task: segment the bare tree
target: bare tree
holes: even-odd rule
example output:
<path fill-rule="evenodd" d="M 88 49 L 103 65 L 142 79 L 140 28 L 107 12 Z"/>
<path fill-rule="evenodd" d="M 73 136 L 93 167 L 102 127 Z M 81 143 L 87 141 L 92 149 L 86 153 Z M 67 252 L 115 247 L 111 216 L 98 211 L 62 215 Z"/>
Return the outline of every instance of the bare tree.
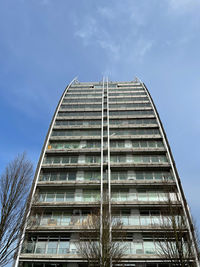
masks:
<path fill-rule="evenodd" d="M 79 235 L 79 241 L 75 243 L 76 247 L 78 251 L 87 262 L 89 267 L 109 267 L 113 265 L 121 263 L 124 254 L 127 246 L 123 244 L 123 239 L 125 238 L 126 234 L 123 228 L 123 224 L 118 220 L 113 217 L 110 218 L 108 206 L 108 203 L 104 203 L 103 206 L 102 216 L 98 210 L 89 215 L 86 220 L 83 221 L 81 229 L 81 233 Z"/>
<path fill-rule="evenodd" d="M 0 266 L 4 266 L 12 260 L 21 238 L 23 228 L 26 220 L 25 215 L 27 202 L 29 194 L 30 184 L 32 178 L 33 172 L 33 168 L 31 163 L 26 158 L 25 152 L 21 155 L 18 155 L 13 161 L 8 164 L 4 172 L 1 176 L 0 185 L 0 249 Z"/>
<path fill-rule="evenodd" d="M 163 214 L 164 221 L 161 227 L 162 232 L 158 234 L 157 239 L 157 251 L 161 258 L 163 258 L 169 262 L 174 266 L 186 267 L 191 266 L 197 266 L 196 262 L 195 253 L 196 248 L 197 250 L 198 245 L 195 232 L 194 235 L 194 239 L 191 238 L 182 205 L 180 203 L 178 200 L 178 194 L 176 194 L 176 197 L 173 201 L 169 193 L 166 193 L 167 197 L 165 212 Z"/>

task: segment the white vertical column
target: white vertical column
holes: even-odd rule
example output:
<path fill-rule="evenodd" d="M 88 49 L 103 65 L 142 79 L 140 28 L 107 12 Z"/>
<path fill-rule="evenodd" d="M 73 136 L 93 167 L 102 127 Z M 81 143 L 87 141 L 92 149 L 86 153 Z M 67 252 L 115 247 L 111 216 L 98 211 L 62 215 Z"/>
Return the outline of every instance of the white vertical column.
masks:
<path fill-rule="evenodd" d="M 112 241 L 112 222 L 111 205 L 111 178 L 110 161 L 110 135 L 109 118 L 109 93 L 108 80 L 108 76 L 107 78 L 107 111 L 107 147 L 108 155 L 107 153 L 108 161 L 108 197 L 109 221 L 109 238 L 110 244 Z M 110 267 L 112 266 L 112 258 L 110 262 Z"/>
<path fill-rule="evenodd" d="M 105 80 L 103 76 L 102 93 L 102 110 L 101 127 L 101 177 L 100 194 L 101 198 L 100 199 L 100 236 L 101 254 L 102 257 L 102 237 L 103 225 L 102 221 L 103 213 L 103 163 L 104 159 L 103 154 L 104 145 L 103 141 L 104 127 L 104 86 Z"/>

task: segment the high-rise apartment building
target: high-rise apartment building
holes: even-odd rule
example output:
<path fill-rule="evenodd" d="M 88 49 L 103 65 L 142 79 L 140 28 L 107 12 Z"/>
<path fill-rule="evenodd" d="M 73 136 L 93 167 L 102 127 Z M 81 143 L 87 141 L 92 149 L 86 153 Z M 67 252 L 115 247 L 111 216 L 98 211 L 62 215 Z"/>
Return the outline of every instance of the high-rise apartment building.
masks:
<path fill-rule="evenodd" d="M 182 210 L 186 220 L 187 230 L 192 241 L 193 239 L 192 227 L 189 212 L 175 165 L 165 133 L 154 103 L 145 85 L 137 79 L 131 82 L 109 82 L 105 79 L 101 82 L 79 83 L 76 79 L 66 88 L 59 102 L 54 115 L 42 150 L 32 188 L 32 198 L 31 211 L 33 224 L 28 224 L 24 232 L 24 241 L 19 251 L 16 261 L 15 266 L 26 267 L 82 267 L 87 265 L 78 253 L 74 242 L 81 231 L 82 223 L 92 211 L 96 207 L 102 204 L 102 194 L 107 194 L 112 216 L 120 218 L 126 231 L 126 242 L 127 248 L 123 259 L 124 266 L 147 267 L 165 267 L 169 264 L 158 255 L 156 248 L 157 241 L 162 237 L 162 226 L 165 222 L 166 213 L 169 197 L 171 204 L 176 203 Z"/>

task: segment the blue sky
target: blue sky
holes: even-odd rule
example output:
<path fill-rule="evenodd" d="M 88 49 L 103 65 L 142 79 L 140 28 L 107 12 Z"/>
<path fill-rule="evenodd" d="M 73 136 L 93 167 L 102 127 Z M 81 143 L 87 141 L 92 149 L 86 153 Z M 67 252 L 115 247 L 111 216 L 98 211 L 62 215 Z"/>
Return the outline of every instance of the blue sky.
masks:
<path fill-rule="evenodd" d="M 108 75 L 110 80 L 132 81 L 136 75 L 144 81 L 151 93 L 163 122 L 175 159 L 186 195 L 196 220 L 200 223 L 200 214 L 199 195 L 200 181 L 199 176 L 200 170 L 199 149 L 200 124 L 199 120 L 200 108 L 199 104 L 200 92 L 200 4 L 199 0 L 112 0 L 108 1 L 78 0 L 0 0 L 0 102 L 1 120 L 0 143 L 0 172 L 4 169 L 5 165 L 18 153 L 25 151 L 36 166 L 49 124 L 58 101 L 66 85 L 76 76 L 82 81 L 100 81 L 103 75 Z"/>

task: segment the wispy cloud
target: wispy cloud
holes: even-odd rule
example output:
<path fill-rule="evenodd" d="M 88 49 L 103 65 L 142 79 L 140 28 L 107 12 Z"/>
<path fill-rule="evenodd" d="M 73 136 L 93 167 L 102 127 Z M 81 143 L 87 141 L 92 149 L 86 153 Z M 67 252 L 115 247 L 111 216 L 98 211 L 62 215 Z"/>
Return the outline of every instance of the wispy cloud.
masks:
<path fill-rule="evenodd" d="M 179 13 L 186 13 L 198 7 L 199 9 L 200 7 L 200 1 L 198 0 L 167 0 L 168 4 L 169 2 L 169 7 L 173 10 Z"/>
<path fill-rule="evenodd" d="M 108 32 L 105 28 L 101 27 L 100 23 L 94 18 L 92 17 L 88 17 L 84 18 L 81 24 L 76 26 L 80 27 L 75 31 L 74 35 L 82 40 L 83 44 L 87 46 L 92 45 L 97 45 L 107 53 L 111 55 L 114 59 L 118 59 L 118 55 L 120 46 L 119 45 L 115 40 L 111 38 Z"/>
<path fill-rule="evenodd" d="M 99 6 L 94 13 L 92 17 L 86 14 L 78 19 L 74 18 L 75 31 L 74 35 L 82 40 L 83 45 L 92 46 L 99 46 L 107 55 L 109 62 L 115 62 L 119 60 L 130 61 L 128 60 L 133 59 L 140 62 L 151 49 L 152 49 L 155 42 L 151 39 L 142 35 L 140 28 L 145 26 L 146 22 L 145 16 L 141 15 L 142 14 L 139 6 L 136 5 L 129 0 L 129 8 L 125 5 L 118 2 L 112 6 Z"/>
<path fill-rule="evenodd" d="M 153 40 L 147 40 L 149 41 L 143 40 L 139 40 L 137 44 L 138 48 L 137 46 L 139 57 L 142 58 L 146 55 L 146 52 L 147 54 L 149 50 L 150 51 L 153 46 L 154 42 Z"/>
<path fill-rule="evenodd" d="M 95 19 L 91 17 L 86 17 L 88 18 L 84 18 L 81 24 L 82 24 L 79 29 L 75 31 L 75 36 L 80 37 L 85 45 L 89 45 L 96 34 L 98 30 L 96 25 L 97 23 Z M 77 20 L 76 23 L 77 25 Z"/>
<path fill-rule="evenodd" d="M 108 7 L 103 6 L 105 7 L 99 7 L 97 10 L 98 13 L 105 18 L 111 19 L 115 19 L 117 15 L 117 13 L 113 11 L 115 10 Z"/>

